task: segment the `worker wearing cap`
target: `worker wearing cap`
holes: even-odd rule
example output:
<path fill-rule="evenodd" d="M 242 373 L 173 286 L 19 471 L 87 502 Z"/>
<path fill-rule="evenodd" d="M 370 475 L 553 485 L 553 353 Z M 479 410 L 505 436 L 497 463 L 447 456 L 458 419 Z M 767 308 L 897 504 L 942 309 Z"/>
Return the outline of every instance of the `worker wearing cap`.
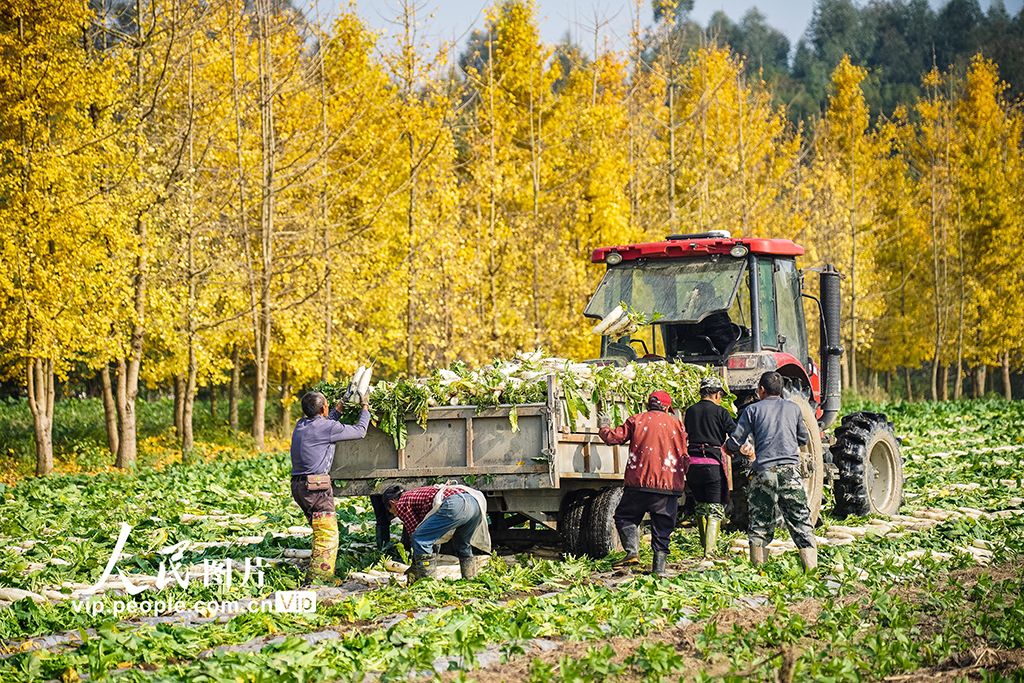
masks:
<path fill-rule="evenodd" d="M 668 412 L 672 404 L 670 396 L 663 390 L 651 394 L 647 403 L 647 412 L 629 417 L 622 426 L 612 429 L 607 413 L 599 412 L 599 436 L 607 445 L 630 444 L 623 482 L 624 492 L 614 515 L 615 524 L 623 547 L 628 555 L 615 566 L 635 565 L 639 563 L 639 525 L 646 513 L 650 515 L 652 533 L 653 573 L 660 576 L 665 574 L 671 532 L 675 527 L 679 496 L 684 492 L 687 464 L 687 436 L 682 424 L 676 417 Z"/>
<path fill-rule="evenodd" d="M 716 376 L 702 378 L 700 385 L 700 401 L 686 409 L 684 417 L 684 425 L 687 436 L 689 463 L 686 480 L 695 501 L 700 535 L 705 557 L 711 555 L 716 547 L 718 533 L 729 494 L 729 481 L 727 476 L 723 445 L 737 425 L 727 409 L 721 406 L 724 390 L 721 379 Z"/>
<path fill-rule="evenodd" d="M 782 398 L 784 380 L 778 372 L 765 372 L 760 379 L 758 389 L 759 401 L 748 406 L 737 421 L 737 427 L 726 442 L 725 449 L 732 454 L 739 454 L 748 437 L 752 435 L 754 440 L 754 459 L 751 465 L 750 482 L 747 488 L 749 508 L 748 536 L 751 561 L 755 566 L 765 561 L 767 544 L 773 539 L 777 506 L 781 510 L 805 571 L 813 570 L 817 565 L 816 540 L 810 518 L 810 512 L 801 476 L 799 447 L 808 443 L 810 435 L 804 423 L 802 411 L 796 403 Z"/>

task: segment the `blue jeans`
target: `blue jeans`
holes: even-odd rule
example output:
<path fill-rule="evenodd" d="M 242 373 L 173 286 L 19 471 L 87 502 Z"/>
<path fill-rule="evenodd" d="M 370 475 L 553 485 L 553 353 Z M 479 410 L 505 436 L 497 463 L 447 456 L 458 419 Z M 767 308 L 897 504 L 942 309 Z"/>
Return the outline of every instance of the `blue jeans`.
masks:
<path fill-rule="evenodd" d="M 470 541 L 479 521 L 480 513 L 478 502 L 468 493 L 457 493 L 444 498 L 439 509 L 416 528 L 411 537 L 413 555 L 432 555 L 434 546 L 449 530 L 456 529 L 452 539 L 458 558 L 468 558 L 472 556 Z"/>

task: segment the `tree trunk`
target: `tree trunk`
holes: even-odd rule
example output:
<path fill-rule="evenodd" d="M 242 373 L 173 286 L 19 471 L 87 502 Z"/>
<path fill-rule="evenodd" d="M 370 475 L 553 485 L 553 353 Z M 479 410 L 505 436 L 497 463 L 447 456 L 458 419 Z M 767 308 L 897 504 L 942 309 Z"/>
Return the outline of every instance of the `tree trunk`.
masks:
<path fill-rule="evenodd" d="M 287 438 L 290 432 L 291 420 L 291 405 L 290 396 L 291 392 L 290 375 L 287 368 L 283 368 L 281 372 L 280 402 L 279 407 L 279 435 L 283 438 Z"/>
<path fill-rule="evenodd" d="M 330 180 L 327 161 L 328 145 L 328 121 L 325 64 L 326 51 L 321 38 L 321 43 L 318 50 L 319 60 L 321 119 L 321 150 L 319 206 L 320 234 L 324 261 L 322 299 L 323 328 L 324 332 L 321 354 L 321 381 L 331 380 L 331 359 L 333 328 L 333 317 L 331 252 L 329 235 L 328 204 L 327 196 Z M 322 36 L 319 7 L 319 1 L 314 1 L 317 33 Z"/>
<path fill-rule="evenodd" d="M 887 396 L 891 401 L 892 397 L 892 387 L 893 373 L 891 369 L 886 372 L 886 392 Z"/>
<path fill-rule="evenodd" d="M 210 407 L 211 418 L 215 425 L 216 425 L 218 418 L 217 401 L 218 387 L 215 382 L 211 381 L 209 385 Z"/>
<path fill-rule="evenodd" d="M 183 405 L 185 389 L 185 377 L 181 374 L 175 374 L 172 378 L 174 424 L 176 437 L 181 441 L 183 434 Z"/>
<path fill-rule="evenodd" d="M 1005 400 L 1012 400 L 1012 393 L 1010 369 L 1010 353 L 1009 349 L 1005 349 L 1001 357 L 1002 383 Z"/>
<path fill-rule="evenodd" d="M 135 225 L 138 253 L 133 274 L 134 316 L 132 321 L 128 357 L 118 359 L 117 404 L 119 432 L 118 453 L 114 466 L 123 469 L 134 469 L 137 453 L 137 442 L 135 404 L 138 393 L 138 382 L 144 336 L 145 308 L 148 267 L 147 259 L 148 231 L 145 215 L 140 212 L 135 218 Z M 141 101 L 143 86 L 144 45 L 146 38 L 144 28 L 142 0 L 136 0 L 136 13 L 137 43 L 135 67 L 136 71 L 136 95 Z M 141 123 L 137 130 L 141 139 L 142 131 Z"/>
<path fill-rule="evenodd" d="M 181 443 L 182 453 L 182 463 L 191 464 L 194 445 L 193 422 L 193 412 L 196 389 L 197 361 L 194 345 L 190 345 L 187 378 L 183 383 L 182 420 L 182 439 Z"/>
<path fill-rule="evenodd" d="M 979 363 L 974 370 L 973 393 L 973 398 L 978 399 L 984 398 L 987 375 L 987 368 L 983 363 Z"/>
<path fill-rule="evenodd" d="M 906 389 L 907 399 L 908 403 L 913 401 L 913 396 L 911 380 L 911 370 L 909 366 L 904 366 L 905 373 Z"/>
<path fill-rule="evenodd" d="M 944 401 L 948 401 L 948 367 L 943 364 L 938 367 L 938 378 L 939 400 Z"/>
<path fill-rule="evenodd" d="M 53 451 L 52 432 L 55 390 L 52 359 L 41 359 L 33 358 L 28 360 L 27 371 L 28 399 L 33 418 L 34 436 L 36 447 L 36 476 L 46 476 L 53 472 Z"/>
<path fill-rule="evenodd" d="M 108 363 L 99 369 L 102 384 L 104 409 L 108 448 L 113 456 L 116 458 L 118 451 L 118 434 L 117 409 L 114 397 L 113 387 L 110 375 L 110 368 Z"/>
<path fill-rule="evenodd" d="M 417 198 L 416 191 L 417 176 L 416 171 L 415 146 L 415 139 L 412 131 L 407 131 L 410 171 L 408 179 L 407 208 L 407 230 L 409 269 L 409 278 L 407 290 L 406 314 L 407 318 L 406 333 L 406 372 L 410 378 L 416 377 L 416 349 L 415 336 L 416 332 L 417 282 L 417 269 L 416 256 L 417 252 L 415 215 Z"/>
<path fill-rule="evenodd" d="M 262 452 L 265 448 L 265 420 L 272 325 L 272 289 L 275 235 L 276 191 L 276 143 L 274 113 L 274 91 L 272 50 L 269 44 L 269 8 L 266 0 L 256 3 L 258 19 L 257 39 L 259 58 L 259 110 L 261 126 L 261 171 L 260 254 L 261 259 L 259 277 L 258 311 L 253 311 L 254 360 L 255 370 L 255 394 L 252 431 L 256 449 Z"/>
<path fill-rule="evenodd" d="M 194 218 L 195 196 L 195 171 L 193 126 L 189 124 L 187 141 L 189 166 L 188 175 L 187 239 L 186 279 L 188 284 L 186 314 L 188 353 L 187 378 L 183 381 L 181 448 L 183 464 L 191 464 L 194 444 L 193 425 L 193 411 L 196 388 L 197 373 L 195 312 L 198 293 L 198 287 L 195 257 L 195 227 Z M 188 103 L 188 116 L 190 123 L 194 118 L 195 105 L 194 96 L 194 48 L 191 34 L 189 40 Z"/>
<path fill-rule="evenodd" d="M 232 370 L 229 391 L 228 423 L 231 433 L 237 435 L 239 430 L 238 408 L 240 384 L 240 354 L 238 344 L 232 344 Z"/>
<path fill-rule="evenodd" d="M 962 359 L 962 348 L 958 348 L 957 361 L 954 367 L 956 374 L 954 382 L 954 400 L 960 400 L 963 395 L 963 375 L 964 375 Z"/>
<path fill-rule="evenodd" d="M 937 369 L 940 362 L 943 329 L 942 320 L 942 295 L 939 282 L 940 272 L 938 225 L 937 215 L 938 207 L 936 196 L 935 167 L 935 161 L 933 157 L 930 173 L 931 188 L 930 197 L 930 222 L 932 241 L 932 275 L 934 294 L 934 306 L 935 322 L 931 380 L 931 395 L 933 401 L 938 399 L 937 382 Z"/>

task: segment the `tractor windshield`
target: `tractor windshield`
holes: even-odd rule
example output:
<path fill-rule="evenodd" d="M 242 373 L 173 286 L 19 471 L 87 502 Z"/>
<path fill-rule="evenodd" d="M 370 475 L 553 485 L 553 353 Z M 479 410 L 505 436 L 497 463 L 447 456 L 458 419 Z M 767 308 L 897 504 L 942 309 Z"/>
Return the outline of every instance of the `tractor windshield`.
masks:
<path fill-rule="evenodd" d="M 692 258 L 668 260 L 649 260 L 629 261 L 609 268 L 584 312 L 587 317 L 602 318 L 623 301 L 651 320 L 656 312 L 662 315 L 658 322 L 698 322 L 712 312 L 730 310 L 747 260 L 724 256 L 712 256 L 708 258 Z"/>

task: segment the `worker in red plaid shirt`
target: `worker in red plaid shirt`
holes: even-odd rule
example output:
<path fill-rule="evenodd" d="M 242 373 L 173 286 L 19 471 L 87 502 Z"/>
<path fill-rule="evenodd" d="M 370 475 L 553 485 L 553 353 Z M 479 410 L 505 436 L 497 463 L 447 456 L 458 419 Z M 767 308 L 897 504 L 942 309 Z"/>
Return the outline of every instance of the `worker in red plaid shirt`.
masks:
<path fill-rule="evenodd" d="M 451 537 L 459 558 L 462 577 L 468 579 L 473 578 L 477 571 L 472 548 L 476 547 L 486 553 L 490 553 L 490 540 L 486 519 L 486 500 L 481 492 L 466 486 L 456 484 L 428 486 L 406 491 L 396 484 L 383 491 L 383 499 L 390 513 L 401 520 L 411 539 L 413 556 L 410 571 L 410 582 L 427 577 L 436 578 L 436 561 L 433 548 Z"/>

